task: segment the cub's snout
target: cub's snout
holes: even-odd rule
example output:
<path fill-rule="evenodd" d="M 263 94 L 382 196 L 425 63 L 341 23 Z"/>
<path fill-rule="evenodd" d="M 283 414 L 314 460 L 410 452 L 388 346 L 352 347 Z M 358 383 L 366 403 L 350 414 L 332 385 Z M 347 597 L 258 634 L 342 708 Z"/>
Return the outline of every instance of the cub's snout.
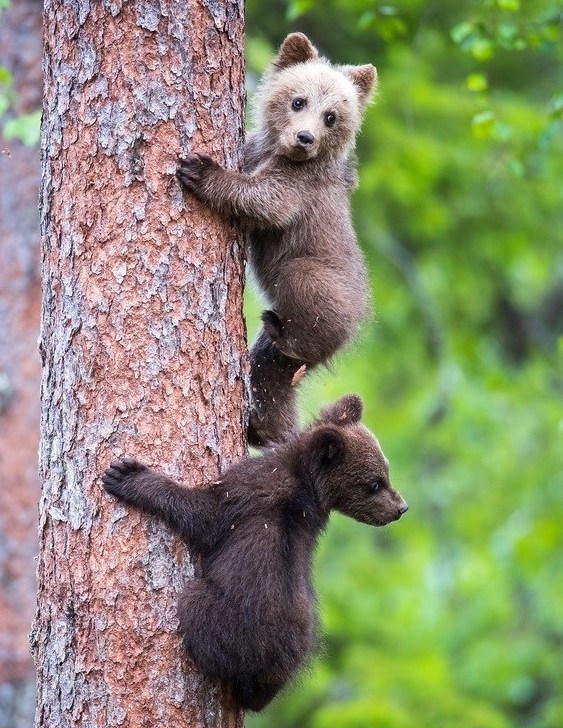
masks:
<path fill-rule="evenodd" d="M 399 508 L 399 516 L 400 516 L 407 512 L 409 508 L 409 507 L 407 503 L 403 501 L 403 502 Z"/>
<path fill-rule="evenodd" d="M 301 131 L 297 133 L 296 138 L 297 136 L 297 145 L 303 148 L 308 148 L 314 143 L 315 139 L 314 135 L 310 131 Z"/>

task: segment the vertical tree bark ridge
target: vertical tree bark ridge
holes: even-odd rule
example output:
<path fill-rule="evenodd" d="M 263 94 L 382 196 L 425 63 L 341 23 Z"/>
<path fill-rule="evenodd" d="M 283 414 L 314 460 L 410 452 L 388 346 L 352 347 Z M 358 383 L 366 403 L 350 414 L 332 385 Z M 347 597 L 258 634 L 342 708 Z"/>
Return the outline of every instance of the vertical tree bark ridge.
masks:
<path fill-rule="evenodd" d="M 42 392 L 40 543 L 38 608 L 34 638 L 38 677 L 37 727 L 242 726 L 242 716 L 186 662 L 176 630 L 176 599 L 188 569 L 182 568 L 183 548 L 158 524 L 117 504 L 100 489 L 99 475 L 111 460 L 130 453 L 193 486 L 216 477 L 221 468 L 243 454 L 243 416 L 246 371 L 245 336 L 242 314 L 242 254 L 236 234 L 194 201 L 184 200 L 174 174 L 179 154 L 203 148 L 231 168 L 238 165 L 243 135 L 244 87 L 242 1 L 150 0 L 134 3 L 45 1 L 43 176 L 41 195 L 43 251 Z"/>
<path fill-rule="evenodd" d="M 39 430 L 39 396 L 40 364 L 37 349 L 37 338 L 40 304 L 39 249 L 39 221 L 37 209 L 37 189 L 39 177 L 39 157 L 37 148 L 24 147 L 19 141 L 0 139 L 0 728 L 14 728 L 30 725 L 33 712 L 35 673 L 29 649 L 28 636 L 35 606 L 35 555 L 37 551 L 36 513 L 39 488 L 37 473 L 37 445 Z M 10 70 L 17 92 L 13 111 L 18 114 L 32 112 L 41 106 L 41 5 L 34 0 L 22 0 L 2 12 L 0 20 L 1 64 Z"/>

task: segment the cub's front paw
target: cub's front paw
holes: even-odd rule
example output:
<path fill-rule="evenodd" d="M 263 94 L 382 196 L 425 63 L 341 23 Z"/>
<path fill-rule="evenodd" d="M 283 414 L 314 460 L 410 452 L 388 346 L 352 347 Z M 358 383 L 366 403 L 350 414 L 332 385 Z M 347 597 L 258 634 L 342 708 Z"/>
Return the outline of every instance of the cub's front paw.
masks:
<path fill-rule="evenodd" d="M 135 479 L 141 474 L 147 471 L 147 467 L 138 461 L 133 459 L 125 459 L 122 461 L 115 461 L 106 470 L 102 478 L 103 485 L 106 491 L 110 494 L 125 500 L 131 497 Z"/>
<path fill-rule="evenodd" d="M 181 184 L 193 192 L 198 193 L 201 184 L 209 174 L 211 170 L 220 169 L 220 167 L 212 158 L 207 155 L 199 153 L 195 153 L 181 160 L 176 174 Z"/>

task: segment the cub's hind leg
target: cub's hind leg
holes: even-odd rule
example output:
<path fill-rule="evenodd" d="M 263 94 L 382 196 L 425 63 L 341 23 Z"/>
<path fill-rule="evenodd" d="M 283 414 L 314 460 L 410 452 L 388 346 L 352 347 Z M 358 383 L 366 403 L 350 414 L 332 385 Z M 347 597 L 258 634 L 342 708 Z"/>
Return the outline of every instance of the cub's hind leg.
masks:
<path fill-rule="evenodd" d="M 296 403 L 295 386 L 303 369 L 304 362 L 286 357 L 271 340 L 263 329 L 250 352 L 252 407 L 248 432 L 249 444 L 256 446 L 262 446 L 272 442 L 282 441 L 298 428 L 298 415 Z"/>
<path fill-rule="evenodd" d="M 230 678 L 230 672 L 226 651 L 224 647 L 221 631 L 224 626 L 218 614 L 219 596 L 205 579 L 197 577 L 188 582 L 180 596 L 178 603 L 178 618 L 184 646 L 189 656 L 205 676 L 214 680 L 225 680 Z"/>
<path fill-rule="evenodd" d="M 305 362 L 309 368 L 327 361 L 343 347 L 356 333 L 358 325 L 367 312 L 367 291 L 362 269 L 357 270 L 357 280 L 347 280 L 348 271 L 315 258 L 310 257 L 291 260 L 285 264 L 279 278 L 279 283 L 273 311 L 265 311 L 263 315 L 264 327 L 272 341 L 280 351 L 288 357 Z"/>
<path fill-rule="evenodd" d="M 245 710 L 260 711 L 268 705 L 280 691 L 283 687 L 286 681 L 272 679 L 268 680 L 266 674 L 259 677 L 251 675 L 241 675 L 233 680 L 232 685 L 234 696 L 240 706 Z"/>
<path fill-rule="evenodd" d="M 359 266 L 349 266 L 356 277 L 350 282 L 350 270 L 329 264 L 316 258 L 309 257 L 291 260 L 283 265 L 272 310 L 265 311 L 262 316 L 264 327 L 250 353 L 251 366 L 252 408 L 248 434 L 250 444 L 259 446 L 286 439 L 298 426 L 295 388 L 304 375 L 319 364 L 325 363 L 343 347 L 355 334 L 359 323 L 367 310 L 367 289 L 363 269 Z"/>

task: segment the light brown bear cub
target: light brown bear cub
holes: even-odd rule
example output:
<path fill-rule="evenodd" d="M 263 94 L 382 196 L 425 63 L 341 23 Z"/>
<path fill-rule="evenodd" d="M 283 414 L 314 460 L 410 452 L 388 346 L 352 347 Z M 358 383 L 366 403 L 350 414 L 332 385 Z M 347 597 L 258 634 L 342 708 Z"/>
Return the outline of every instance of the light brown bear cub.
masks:
<path fill-rule="evenodd" d="M 353 337 L 368 308 L 368 286 L 364 261 L 355 236 L 350 213 L 349 196 L 357 181 L 352 154 L 363 111 L 376 85 L 376 69 L 372 66 L 335 66 L 322 57 L 304 34 L 294 33 L 287 36 L 261 84 L 256 99 L 256 130 L 249 135 L 245 148 L 244 172 L 225 171 L 206 155 L 195 154 L 181 161 L 177 177 L 186 188 L 224 217 L 238 219 L 250 233 L 250 262 L 270 306 L 262 315 L 264 326 L 250 353 L 253 403 L 248 440 L 257 446 L 284 439 L 298 427 L 294 387 L 306 371 L 328 360 Z"/>

